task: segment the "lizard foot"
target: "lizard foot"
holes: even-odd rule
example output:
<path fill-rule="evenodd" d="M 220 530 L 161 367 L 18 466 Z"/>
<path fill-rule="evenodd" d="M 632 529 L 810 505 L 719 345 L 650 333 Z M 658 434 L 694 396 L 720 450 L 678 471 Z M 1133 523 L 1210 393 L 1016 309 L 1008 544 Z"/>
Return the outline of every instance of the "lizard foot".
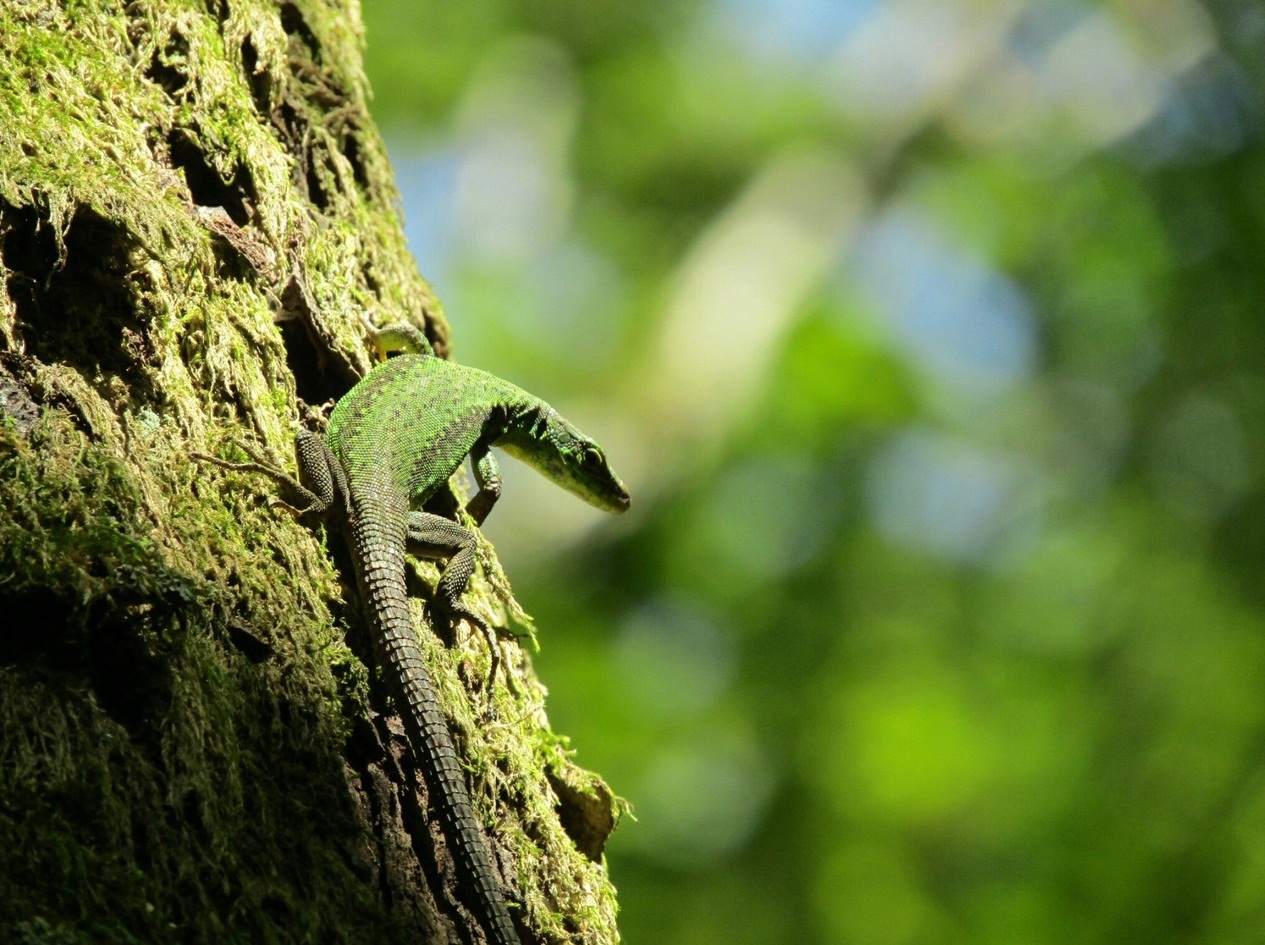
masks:
<path fill-rule="evenodd" d="M 436 599 L 431 605 L 449 622 L 463 620 L 480 631 L 487 642 L 490 656 L 490 667 L 486 682 L 486 688 L 489 693 L 494 689 L 496 676 L 501 662 L 498 636 L 496 632 L 487 621 L 471 608 L 459 601 L 451 604 L 442 604 Z"/>

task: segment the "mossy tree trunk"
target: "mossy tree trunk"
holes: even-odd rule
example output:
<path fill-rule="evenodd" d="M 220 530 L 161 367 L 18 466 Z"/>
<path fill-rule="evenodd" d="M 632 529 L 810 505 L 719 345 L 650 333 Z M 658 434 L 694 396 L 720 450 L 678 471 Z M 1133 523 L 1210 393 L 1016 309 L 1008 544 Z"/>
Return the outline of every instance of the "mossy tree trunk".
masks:
<path fill-rule="evenodd" d="M 268 506 L 273 483 L 192 463 L 191 450 L 230 456 L 232 438 L 251 440 L 288 458 L 301 401 L 317 406 L 342 394 L 369 366 L 363 323 L 415 322 L 447 353 L 447 323 L 405 249 L 389 167 L 366 107 L 357 7 L 308 2 L 141 0 L 0 0 L 0 940 L 22 942 L 480 942 L 398 722 L 383 698 L 342 548 Z M 542 694 L 519 647 L 504 648 L 514 685 L 485 686 L 489 655 L 484 638 L 461 629 L 438 641 L 417 624 L 473 780 L 475 799 L 526 941 L 614 941 L 614 895 L 600 862 L 615 807 L 601 780 L 574 767 L 544 718 Z M 480 577 L 472 592 L 489 615 L 506 613 L 501 593 Z M 420 566 L 412 577 L 420 608 L 436 572 Z"/>

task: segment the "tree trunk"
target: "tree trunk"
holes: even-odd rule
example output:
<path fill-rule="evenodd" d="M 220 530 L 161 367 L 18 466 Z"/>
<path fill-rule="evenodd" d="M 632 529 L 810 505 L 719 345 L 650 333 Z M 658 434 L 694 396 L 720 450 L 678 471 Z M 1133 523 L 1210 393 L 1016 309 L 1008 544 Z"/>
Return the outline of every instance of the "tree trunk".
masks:
<path fill-rule="evenodd" d="M 191 450 L 231 456 L 234 437 L 288 458 L 302 402 L 318 405 L 342 395 L 369 366 L 363 322 L 422 324 L 442 355 L 448 351 L 448 325 L 405 249 L 390 170 L 367 110 L 357 7 L 258 0 L 0 1 L 0 940 L 20 942 L 481 942 L 398 721 L 382 694 L 344 549 L 271 508 L 272 482 L 193 463 Z M 471 777 L 474 799 L 526 941 L 613 942 L 615 901 L 601 858 L 618 807 L 600 779 L 575 767 L 543 716 L 543 694 L 518 646 L 504 648 L 512 683 L 487 689 L 488 643 L 463 627 L 441 642 L 416 617 L 414 621 Z M 507 622 L 503 585 L 481 576 L 471 583 L 475 605 Z M 417 598 L 427 597 L 436 571 L 420 564 L 409 580 Z"/>

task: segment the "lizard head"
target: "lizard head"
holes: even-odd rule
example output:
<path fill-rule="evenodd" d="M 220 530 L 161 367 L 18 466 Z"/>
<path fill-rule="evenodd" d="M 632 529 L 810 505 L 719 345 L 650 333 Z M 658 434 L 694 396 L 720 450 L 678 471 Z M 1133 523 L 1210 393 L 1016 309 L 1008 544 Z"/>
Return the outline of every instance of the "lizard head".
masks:
<path fill-rule="evenodd" d="M 602 447 L 549 407 L 537 416 L 529 429 L 505 437 L 498 444 L 509 454 L 532 466 L 551 480 L 592 505 L 605 511 L 622 512 L 629 508 L 631 500 L 628 490 L 612 469 Z"/>

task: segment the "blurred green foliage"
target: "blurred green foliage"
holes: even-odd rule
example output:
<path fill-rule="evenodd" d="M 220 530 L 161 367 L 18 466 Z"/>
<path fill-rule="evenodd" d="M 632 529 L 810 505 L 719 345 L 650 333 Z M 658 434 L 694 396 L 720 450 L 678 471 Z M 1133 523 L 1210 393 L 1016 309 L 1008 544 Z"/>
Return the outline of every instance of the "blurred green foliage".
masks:
<path fill-rule="evenodd" d="M 538 661 L 555 726 L 636 808 L 607 851 L 628 941 L 661 943 L 912 943 L 1256 942 L 1265 923 L 1265 264 L 1265 152 L 1261 137 L 1265 12 L 1234 0 L 1086 3 L 1069 0 L 622 0 L 618 3 L 364 0 L 368 67 L 399 178 L 413 250 L 448 307 L 459 356 L 543 394 L 603 441 L 634 490 L 635 512 L 612 524 L 511 468 L 506 498 L 488 526 L 523 600 L 545 629 Z"/>

